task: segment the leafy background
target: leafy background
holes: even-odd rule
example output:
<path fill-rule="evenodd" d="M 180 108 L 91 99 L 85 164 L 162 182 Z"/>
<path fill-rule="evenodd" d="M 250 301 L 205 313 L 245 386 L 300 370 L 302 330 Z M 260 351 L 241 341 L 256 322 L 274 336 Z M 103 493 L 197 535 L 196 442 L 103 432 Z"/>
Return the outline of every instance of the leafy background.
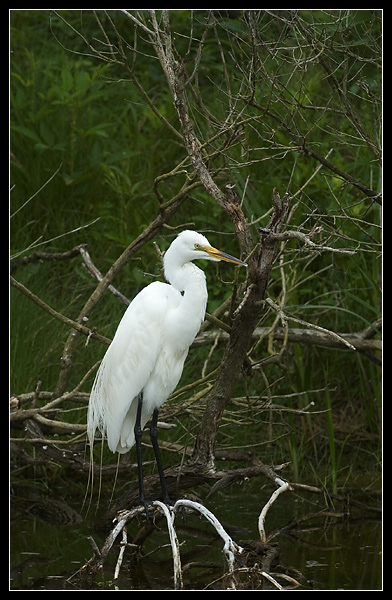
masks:
<path fill-rule="evenodd" d="M 11 256 L 25 256 L 37 249 L 59 253 L 85 242 L 97 267 L 104 273 L 123 250 L 153 219 L 159 210 L 154 188 L 155 178 L 170 171 L 187 157 L 182 144 L 151 110 L 120 65 L 100 62 L 87 49 L 76 29 L 92 41 L 101 34 L 96 20 L 90 11 L 11 10 Z M 265 463 L 291 461 L 291 477 L 344 486 L 362 484 L 364 472 L 370 475 L 364 484 L 374 491 L 379 490 L 381 367 L 361 354 L 291 344 L 282 363 L 241 382 L 237 395 L 243 399 L 262 395 L 289 408 L 303 408 L 314 400 L 316 409 L 324 412 L 310 417 L 281 412 L 252 413 L 252 403 L 231 406 L 220 433 L 221 446 L 239 448 L 254 445 Z M 288 150 L 294 139 L 277 119 L 290 123 L 296 137 L 304 135 L 323 156 L 333 147 L 333 163 L 372 189 L 381 190 L 381 171 L 367 144 L 355 138 L 352 123 L 342 115 L 339 97 L 332 94 L 320 62 L 308 60 L 306 68 L 289 69 L 289 59 L 301 60 L 300 45 L 283 21 L 265 12 L 259 25 L 261 37 L 267 46 L 279 39 L 278 55 L 265 55 L 264 68 L 271 78 L 259 78 L 253 89 L 255 104 L 268 100 L 275 117 L 243 127 L 241 144 L 234 145 L 220 160 L 220 181 L 233 181 L 257 241 L 257 227 L 266 224 L 273 186 L 295 193 L 314 173 L 316 162 L 300 151 Z M 337 332 L 357 332 L 374 323 L 381 313 L 380 205 L 365 200 L 359 191 L 323 168 L 302 193 L 292 224 L 298 228 L 322 224 L 331 246 L 360 249 L 354 256 L 325 253 L 311 256 L 303 254 L 294 242 L 285 256 L 286 312 Z M 329 35 L 336 47 L 336 75 L 349 81 L 349 97 L 376 145 L 379 141 L 381 72 L 375 65 L 381 34 L 380 10 L 347 10 L 332 33 L 332 15 L 322 11 L 301 11 L 302 20 L 311 22 L 318 35 Z M 69 331 L 12 288 L 11 293 L 11 390 L 15 395 L 34 390 L 40 380 L 43 390 L 52 390 L 57 380 L 61 353 Z M 196 98 L 190 100 L 200 139 L 214 135 L 214 119 L 221 122 L 228 113 L 228 76 L 231 94 L 240 92 L 243 80 L 238 69 L 249 53 L 242 11 L 220 11 L 216 16 L 217 25 L 205 45 L 198 71 L 197 85 L 211 118 L 205 118 Z M 30 264 L 18 268 L 15 277 L 55 309 L 74 319 L 96 284 L 77 259 L 63 262 Z M 230 224 L 201 187 L 188 198 L 169 224 L 177 228 L 193 227 L 208 234 L 213 244 L 235 255 L 237 251 Z M 141 36 L 133 72 L 160 112 L 174 128 L 179 125 L 163 73 Z M 116 278 L 115 285 L 130 298 L 161 274 L 161 264 L 151 243 Z M 125 308 L 108 293 L 93 314 L 94 325 L 104 336 L 112 337 Z M 180 385 L 196 381 L 206 360 L 210 369 L 219 365 L 223 350 L 219 344 L 212 354 L 206 346 L 191 351 Z M 232 292 L 232 272 L 207 266 L 210 313 Z M 80 340 L 71 383 L 75 386 L 105 350 L 98 344 Z M 190 11 L 171 11 L 178 52 L 185 53 L 189 46 Z M 177 422 L 178 427 L 169 439 L 184 442 L 198 430 L 193 416 Z M 109 28 L 109 16 L 124 36 L 130 35 L 129 21 L 115 11 L 108 16 L 99 10 L 101 23 Z M 273 272 L 269 295 L 278 300 L 283 286 L 279 265 Z M 160 187 L 167 199 L 174 195 L 186 175 L 180 174 Z M 195 39 L 203 35 L 206 12 L 195 11 L 192 21 Z M 157 240 L 162 251 L 167 248 L 175 232 L 164 228 Z M 71 407 L 66 419 L 85 423 L 85 409 Z M 332 108 L 328 110 L 299 112 L 300 103 Z M 277 101 L 274 78 L 278 78 L 285 102 Z M 267 311 L 260 324 L 271 325 L 276 315 Z M 254 353 L 255 358 L 267 355 L 266 341 Z M 344 45 L 348 50 L 344 67 L 339 55 Z M 248 107 L 249 118 L 260 113 L 257 108 Z M 85 393 L 90 390 L 93 376 L 82 386 Z M 228 58 L 223 68 L 221 51 Z M 222 140 L 210 144 L 216 149 Z M 45 480 L 45 467 L 39 472 Z"/>

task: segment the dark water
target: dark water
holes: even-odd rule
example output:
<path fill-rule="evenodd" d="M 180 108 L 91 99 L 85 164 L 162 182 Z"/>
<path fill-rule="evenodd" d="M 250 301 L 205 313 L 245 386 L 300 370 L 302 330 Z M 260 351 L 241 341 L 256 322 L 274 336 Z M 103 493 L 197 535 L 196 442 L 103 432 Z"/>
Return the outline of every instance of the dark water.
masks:
<path fill-rule="evenodd" d="M 294 520 L 324 508 L 323 502 L 309 495 L 305 498 L 290 492 L 281 495 L 268 514 L 266 522 L 267 533 L 274 536 L 272 541 L 278 545 L 281 564 L 298 574 L 301 584 L 300 590 L 382 590 L 381 522 L 377 513 L 352 510 L 350 515 L 340 515 L 336 506 L 336 516 L 314 518 L 303 522 L 301 526 L 284 531 L 280 529 Z M 95 517 L 92 509 L 88 517 L 82 520 L 77 510 L 79 499 L 72 504 L 67 496 L 68 513 L 61 502 L 43 503 L 26 498 L 26 494 L 17 496 L 12 500 L 11 543 L 11 590 L 80 589 L 77 579 L 71 577 L 93 554 L 88 538 L 91 534 L 98 546 L 102 547 L 106 536 L 94 530 Z M 203 565 L 191 569 L 184 574 L 185 589 L 203 589 L 222 574 L 218 567 L 222 564 L 222 543 L 214 537 L 214 529 L 198 516 L 189 514 L 185 525 L 179 516 L 176 527 L 181 546 L 182 565 L 203 561 Z M 272 486 L 254 480 L 248 484 L 231 488 L 205 501 L 206 505 L 227 528 L 234 540 L 258 539 L 257 520 L 261 509 L 273 490 Z M 170 589 L 173 585 L 171 551 L 166 546 L 168 539 L 166 525 L 162 521 L 159 532 L 154 533 L 143 548 L 144 553 L 153 552 L 134 567 L 124 561 L 118 584 L 118 589 Z M 83 589 L 113 589 L 113 575 L 119 549 L 115 547 L 105 563 L 104 570 L 93 587 Z M 128 525 L 129 540 L 143 523 Z M 252 582 L 253 589 L 257 588 L 257 583 Z M 156 552 L 158 545 L 163 547 Z"/>

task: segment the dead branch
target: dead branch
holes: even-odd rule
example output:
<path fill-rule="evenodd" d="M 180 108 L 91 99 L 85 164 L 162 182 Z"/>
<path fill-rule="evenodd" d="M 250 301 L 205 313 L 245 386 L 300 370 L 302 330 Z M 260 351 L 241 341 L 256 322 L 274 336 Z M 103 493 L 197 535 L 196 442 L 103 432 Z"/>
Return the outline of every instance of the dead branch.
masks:
<path fill-rule="evenodd" d="M 166 518 L 172 551 L 173 560 L 174 582 L 174 590 L 182 589 L 183 585 L 181 562 L 178 538 L 174 526 L 174 521 L 176 510 L 179 501 L 178 500 L 172 510 L 165 504 L 159 501 L 156 501 L 152 504 L 159 507 L 163 512 Z"/>
<path fill-rule="evenodd" d="M 234 571 L 235 557 L 244 550 L 232 540 L 214 514 L 201 504 L 187 499 L 179 499 L 172 508 L 159 501 L 154 501 L 153 505 L 161 511 L 166 518 L 172 551 L 174 575 L 174 590 L 183 589 L 181 560 L 179 550 L 179 544 L 176 531 L 174 527 L 174 520 L 177 513 L 185 508 L 200 513 L 215 529 L 224 542 L 223 552 L 227 565 L 229 577 Z M 94 541 L 94 556 L 82 566 L 72 577 L 78 576 L 83 579 L 93 579 L 102 567 L 117 537 L 125 530 L 126 524 L 136 516 L 145 511 L 144 507 L 138 507 L 131 510 L 126 510 L 119 512 L 115 519 L 115 524 L 107 537 L 101 551 L 97 548 Z M 124 554 L 127 538 L 126 534 L 120 547 L 120 551 L 115 570 L 115 581 L 118 577 Z M 230 588 L 235 589 L 235 581 L 230 579 Z"/>
<path fill-rule="evenodd" d="M 347 334 L 335 333 L 287 315 L 284 311 L 285 289 L 280 304 L 265 299 L 273 266 L 286 241 L 297 240 L 311 253 L 327 251 L 340 254 L 354 254 L 359 250 L 342 249 L 315 243 L 312 238 L 321 231 L 318 226 L 307 233 L 283 229 L 290 220 L 290 196 L 274 189 L 271 208 L 265 214 L 271 217 L 267 227 L 259 228 L 260 240 L 254 245 L 249 224 L 229 177 L 223 184 L 221 175 L 231 171 L 227 166 L 214 172 L 211 165 L 214 159 L 236 144 L 244 126 L 256 127 L 262 122 L 268 132 L 268 149 L 275 149 L 282 158 L 289 152 L 310 156 L 319 163 L 314 173 L 296 193 L 300 194 L 323 166 L 376 202 L 381 202 L 381 195 L 329 161 L 330 150 L 325 156 L 314 151 L 316 145 L 296 128 L 294 110 L 314 110 L 320 107 L 302 105 L 295 99 L 283 100 L 286 91 L 277 78 L 263 107 L 255 102 L 256 73 L 264 68 L 259 56 L 260 45 L 255 21 L 249 16 L 249 38 L 244 46 L 251 47 L 251 58 L 238 67 L 243 76 L 244 91 L 233 94 L 225 62 L 225 51 L 219 40 L 216 23 L 213 24 L 221 55 L 229 107 L 225 121 L 217 123 L 204 107 L 197 88 L 191 88 L 196 79 L 209 23 L 201 37 L 193 70 L 186 71 L 191 44 L 196 39 L 190 36 L 188 52 L 180 57 L 167 10 L 163 10 L 159 24 L 155 10 L 150 10 L 150 22 L 124 9 L 119 9 L 153 46 L 166 77 L 180 124 L 180 130 L 175 129 L 159 111 L 128 64 L 124 48 L 132 49 L 119 34 L 111 17 L 107 17 L 118 37 L 118 47 L 111 43 L 105 33 L 105 51 L 101 52 L 80 33 L 71 28 L 87 46 L 89 54 L 106 62 L 121 64 L 149 107 L 172 132 L 176 139 L 181 138 L 187 155 L 171 172 L 155 177 L 154 190 L 159 203 L 159 213 L 145 231 L 129 245 L 104 275 L 96 267 L 83 244 L 65 253 L 55 254 L 39 252 L 13 262 L 14 267 L 41 261 L 56 261 L 81 255 L 88 272 L 99 282 L 74 321 L 55 311 L 19 282 L 11 280 L 12 285 L 43 309 L 71 329 L 63 350 L 61 370 L 54 393 L 39 390 L 13 398 L 12 422 L 17 428 L 23 422 L 30 440 L 45 459 L 69 465 L 78 470 L 89 468 L 82 455 L 64 446 L 76 440 L 60 440 L 55 444 L 48 439 L 55 432 L 68 436 L 73 433 L 84 434 L 85 426 L 72 424 L 52 418 L 65 400 L 75 400 L 84 405 L 88 399 L 76 390 L 65 393 L 71 375 L 77 340 L 81 333 L 107 345 L 110 341 L 84 325 L 107 289 L 127 305 L 130 301 L 111 284 L 116 276 L 132 257 L 166 225 L 192 190 L 202 184 L 214 201 L 231 220 L 243 255 L 249 262 L 248 277 L 241 296 L 232 295 L 230 310 L 232 321 L 225 324 L 214 315 L 207 319 L 223 331 L 219 338 L 212 331 L 203 331 L 194 344 L 226 341 L 226 350 L 220 367 L 176 393 L 182 393 L 206 384 L 181 410 L 190 412 L 192 403 L 206 395 L 206 407 L 190 462 L 166 470 L 169 493 L 176 497 L 179 491 L 207 482 L 212 485 L 209 495 L 234 483 L 262 475 L 277 487 L 260 513 L 258 524 L 261 543 L 267 541 L 265 522 L 268 510 L 282 492 L 293 489 L 321 494 L 326 491 L 315 487 L 288 483 L 277 474 L 285 465 L 272 467 L 262 463 L 247 453 L 238 453 L 241 460 L 252 460 L 252 466 L 220 472 L 215 468 L 215 441 L 224 412 L 232 398 L 234 387 L 246 362 L 251 342 L 269 334 L 271 349 L 273 339 L 295 342 L 340 349 L 359 350 L 377 362 L 381 341 L 372 339 L 374 327 L 362 332 Z M 106 517 L 106 524 L 110 523 L 110 532 L 101 551 L 95 546 L 94 555 L 80 571 L 83 575 L 96 576 L 121 533 L 122 540 L 114 575 L 118 579 L 128 545 L 127 524 L 145 510 L 138 505 L 138 490 L 136 486 L 126 493 Z M 200 504 L 182 498 L 171 509 L 156 500 L 160 519 L 162 510 L 167 521 L 173 555 L 174 589 L 182 588 L 182 568 L 174 519 L 180 507 L 192 508 L 207 518 L 223 540 L 231 588 L 235 589 L 234 573 L 242 569 L 235 562 L 243 549 L 231 539 L 213 514 Z M 189 169 L 189 161 L 194 169 L 177 195 L 167 202 L 158 188 L 159 183 Z M 199 111 L 217 131 L 207 139 L 201 139 L 202 127 L 192 120 L 196 113 L 188 100 L 192 92 Z M 377 156 L 378 150 L 354 113 L 346 106 L 346 112 L 356 129 Z M 257 327 L 266 303 L 278 314 L 272 327 Z M 283 146 L 274 141 L 276 132 L 265 122 L 267 117 L 280 126 L 291 142 Z M 146 495 L 155 498 L 159 492 L 159 479 L 152 476 L 145 479 Z M 273 101 L 285 103 L 293 113 L 289 120 L 272 112 Z M 302 32 L 315 53 L 308 61 L 321 57 L 322 46 Z M 244 117 L 238 105 L 259 109 L 259 114 Z M 324 68 L 340 95 L 339 84 L 326 61 Z M 290 320 L 308 328 L 302 329 L 276 326 L 280 319 L 284 326 Z M 281 590 L 269 569 L 259 572 Z M 265 410 L 285 410 L 270 402 Z M 97 473 L 114 468 L 93 465 Z M 257 397 L 254 405 L 260 410 L 263 400 Z M 23 402 L 33 402 L 29 409 L 20 408 Z M 306 411 L 291 408 L 286 410 L 302 414 Z M 219 149 L 212 148 L 217 139 L 222 144 Z M 34 405 L 37 400 L 46 402 L 41 408 Z M 325 114 L 334 108 L 321 107 Z M 255 223 L 263 218 L 256 215 Z"/>
<path fill-rule="evenodd" d="M 207 191 L 217 203 L 229 216 L 233 223 L 241 249 L 244 254 L 249 254 L 253 248 L 252 240 L 245 217 L 233 192 L 230 187 L 226 187 L 226 192 L 222 191 L 214 180 L 201 152 L 202 145 L 197 137 L 189 112 L 188 102 L 185 87 L 187 78 L 183 63 L 174 49 L 168 10 L 162 10 L 163 30 L 159 27 L 154 10 L 149 10 L 154 33 L 151 37 L 152 42 L 168 82 L 181 126 L 185 148 L 199 179 Z"/>
<path fill-rule="evenodd" d="M 276 241 L 286 241 L 295 239 L 301 241 L 304 245 L 309 246 L 313 250 L 334 252 L 336 253 L 352 255 L 356 254 L 356 250 L 352 250 L 336 248 L 319 244 L 314 243 L 311 238 L 322 231 L 322 230 L 319 226 L 312 231 L 307 234 L 305 234 L 299 231 L 295 231 L 289 230 L 282 233 L 275 233 L 274 236 Z M 270 235 L 271 231 L 270 233 L 267 228 L 259 228 L 259 233 Z"/>
<path fill-rule="evenodd" d="M 38 306 L 46 311 L 53 317 L 57 319 L 74 330 L 85 335 L 88 339 L 92 338 L 106 345 L 110 345 L 111 340 L 97 333 L 93 330 L 88 328 L 82 324 L 69 318 L 52 308 L 22 284 L 16 280 L 11 275 L 10 280 L 11 285 L 21 292 Z"/>
<path fill-rule="evenodd" d="M 109 269 L 99 283 L 82 308 L 77 319 L 78 324 L 85 321 L 102 297 L 108 287 L 112 282 L 115 277 L 134 255 L 138 251 L 148 242 L 155 237 L 162 227 L 166 223 L 171 219 L 191 191 L 200 184 L 198 182 L 183 186 L 179 193 L 164 204 L 160 206 L 160 213 L 144 231 L 134 240 L 129 245 Z M 61 367 L 59 377 L 54 392 L 55 396 L 61 395 L 65 390 L 72 372 L 73 357 L 80 332 L 79 330 L 73 330 L 69 335 L 64 346 L 61 362 Z"/>
<path fill-rule="evenodd" d="M 334 338 L 325 332 L 310 329 L 294 328 L 289 328 L 287 336 L 290 343 L 297 343 L 317 346 L 332 349 L 352 349 L 345 344 L 340 339 Z M 367 338 L 363 332 L 343 333 L 336 334 L 350 344 L 355 350 L 366 353 L 373 352 L 380 352 L 382 349 L 382 341 Z M 216 339 L 217 332 L 213 330 L 211 331 L 204 331 L 197 336 L 193 344 L 194 347 L 209 344 Z M 256 327 L 252 334 L 252 339 L 257 340 L 271 333 L 271 327 Z M 274 339 L 283 340 L 286 334 L 285 329 L 281 327 L 277 327 L 272 332 Z M 218 339 L 218 343 L 226 342 L 229 338 L 229 332 L 225 331 L 221 331 Z"/>
<path fill-rule="evenodd" d="M 260 511 L 258 522 L 260 541 L 247 540 L 236 543 L 228 533 L 214 514 L 199 502 L 185 498 L 178 499 L 172 508 L 159 501 L 154 501 L 153 505 L 160 512 L 154 513 L 153 524 L 145 527 L 134 537 L 132 543 L 128 543 L 127 524 L 136 517 L 144 513 L 145 508 L 141 506 L 117 511 L 110 523 L 110 530 L 100 551 L 94 541 L 93 548 L 94 554 L 72 577 L 93 581 L 99 572 L 112 549 L 117 538 L 122 535 L 118 557 L 115 569 L 115 582 L 119 576 L 125 552 L 128 546 L 134 556 L 147 536 L 152 533 L 162 513 L 166 519 L 172 549 L 174 589 L 183 589 L 183 570 L 180 552 L 180 546 L 174 522 L 177 515 L 184 507 L 189 511 L 196 511 L 210 523 L 223 541 L 223 553 L 226 563 L 226 571 L 224 580 L 229 589 L 238 589 L 237 574 L 242 573 L 249 573 L 256 567 L 255 558 L 258 562 L 257 572 L 279 589 L 284 589 L 276 580 L 281 574 L 271 570 L 272 560 L 276 553 L 276 548 L 269 543 L 279 532 L 288 531 L 300 525 L 305 521 L 317 517 L 342 518 L 343 512 L 324 508 L 316 513 L 312 513 L 272 531 L 267 535 L 265 525 L 267 514 L 273 503 L 277 501 L 281 493 L 294 490 L 324 494 L 324 490 L 315 487 L 289 483 L 276 474 L 272 468 L 265 465 L 260 465 L 263 474 L 273 481 L 277 488 Z M 333 498 L 347 503 L 349 499 L 334 494 Z M 298 582 L 289 577 L 285 580 L 297 586 Z"/>
<path fill-rule="evenodd" d="M 252 100 L 248 103 L 259 110 L 262 114 L 266 114 L 273 119 L 289 133 L 297 147 L 297 151 L 313 158 L 320 164 L 327 168 L 348 183 L 352 185 L 362 192 L 367 198 L 371 199 L 381 205 L 382 203 L 382 194 L 368 187 L 356 179 L 350 174 L 343 170 L 319 153 L 314 150 L 310 145 L 306 145 L 303 139 L 295 133 L 285 120 L 278 115 L 267 108 Z"/>
<path fill-rule="evenodd" d="M 87 245 L 80 248 L 80 253 L 84 264 L 90 274 L 99 282 L 103 280 L 103 275 L 99 270 L 94 264 L 87 249 Z M 129 299 L 125 296 L 118 290 L 114 286 L 110 284 L 107 289 L 124 304 L 128 306 L 130 303 Z"/>
<path fill-rule="evenodd" d="M 253 254 L 248 260 L 249 267 L 245 295 L 241 302 L 241 310 L 237 309 L 234 316 L 229 339 L 224 358 L 213 387 L 207 398 L 206 408 L 195 446 L 192 462 L 204 464 L 213 470 L 215 441 L 219 425 L 225 408 L 231 397 L 234 386 L 241 372 L 242 367 L 247 355 L 253 332 L 257 324 L 269 282 L 270 275 L 277 253 L 277 243 L 272 236 L 263 236 L 260 241 L 259 251 Z M 282 226 L 288 213 L 290 202 L 289 196 L 285 195 L 281 198 L 276 188 L 273 194 L 273 213 L 267 228 L 276 234 Z M 244 234 L 243 239 L 248 239 L 249 230 Z M 237 205 L 238 214 L 242 213 L 241 208 Z M 238 222 L 242 224 L 243 213 Z"/>
<path fill-rule="evenodd" d="M 20 258 L 11 258 L 10 265 L 10 272 L 13 273 L 21 266 L 37 263 L 44 261 L 56 262 L 73 258 L 81 253 L 81 249 L 87 247 L 87 244 L 81 244 L 69 250 L 64 252 L 58 253 L 37 251 L 28 256 Z"/>
<path fill-rule="evenodd" d="M 258 528 L 261 542 L 267 543 L 267 536 L 265 530 L 265 521 L 267 513 L 273 503 L 277 500 L 279 495 L 284 492 L 292 489 L 289 483 L 277 477 L 275 482 L 278 484 L 278 488 L 274 491 L 270 498 L 263 508 L 259 516 L 258 523 Z"/>

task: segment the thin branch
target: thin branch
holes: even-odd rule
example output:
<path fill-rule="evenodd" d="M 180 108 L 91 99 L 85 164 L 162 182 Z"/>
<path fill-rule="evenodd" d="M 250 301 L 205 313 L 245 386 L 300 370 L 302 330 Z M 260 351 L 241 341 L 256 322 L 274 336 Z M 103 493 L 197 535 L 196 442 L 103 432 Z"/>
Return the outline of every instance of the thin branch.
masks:
<path fill-rule="evenodd" d="M 10 268 L 11 273 L 14 273 L 17 268 L 24 265 L 37 263 L 43 261 L 53 261 L 53 262 L 71 259 L 80 254 L 81 254 L 81 248 L 88 246 L 85 244 L 80 244 L 67 251 L 59 253 L 60 252 L 47 252 L 37 251 L 28 256 L 21 258 L 17 258 L 11 259 Z"/>
<path fill-rule="evenodd" d="M 336 333 L 337 337 L 331 337 L 329 329 L 328 332 L 322 330 L 295 328 L 289 328 L 287 336 L 288 342 L 312 345 L 333 349 L 342 349 L 347 348 L 346 341 L 358 351 L 365 352 L 377 352 L 382 350 L 382 340 L 375 339 L 370 339 L 362 332 L 340 333 Z M 253 332 L 252 339 L 256 340 L 269 334 L 272 333 L 274 338 L 280 340 L 285 338 L 285 329 L 280 327 L 276 328 L 271 332 L 271 327 L 256 327 Z M 208 345 L 216 339 L 217 332 L 214 330 L 200 333 L 194 340 L 192 347 L 197 347 L 203 345 Z M 225 327 L 218 340 L 219 343 L 225 343 L 229 338 L 230 328 L 224 323 Z M 375 334 L 371 326 L 369 329 Z"/>
<path fill-rule="evenodd" d="M 51 181 L 57 174 L 60 170 L 62 166 L 62 162 L 57 169 L 41 187 L 31 196 L 17 209 L 16 208 L 15 212 L 10 215 L 10 218 L 14 217 L 18 212 L 26 207 L 28 203 L 36 197 Z"/>
<path fill-rule="evenodd" d="M 276 482 L 279 488 L 275 490 L 268 501 L 263 508 L 259 516 L 258 523 L 258 528 L 260 536 L 260 540 L 265 543 L 267 542 L 267 538 L 265 530 L 265 519 L 268 511 L 281 493 L 292 489 L 289 483 L 283 480 L 276 476 Z"/>
<path fill-rule="evenodd" d="M 86 246 L 85 245 L 80 248 L 80 253 L 84 263 L 89 273 L 96 279 L 100 282 L 104 277 L 97 267 L 94 264 L 91 258 Z M 107 289 L 124 304 L 128 306 L 130 303 L 129 299 L 125 296 L 118 290 L 114 286 L 110 284 Z"/>
<path fill-rule="evenodd" d="M 174 580 L 174 589 L 178 590 L 183 588 L 181 561 L 179 549 L 179 544 L 176 532 L 174 526 L 175 510 L 171 511 L 167 505 L 159 501 L 154 501 L 153 504 L 154 506 L 158 506 L 163 512 L 166 518 L 172 551 L 173 560 Z M 178 505 L 178 502 L 175 504 Z"/>
<path fill-rule="evenodd" d="M 174 511 L 181 507 L 187 507 L 197 511 L 206 518 L 206 519 L 215 529 L 224 542 L 223 553 L 228 567 L 228 571 L 230 575 L 234 573 L 235 558 L 237 554 L 241 554 L 243 552 L 243 548 L 236 543 L 227 533 L 215 515 L 200 503 L 185 499 L 180 499 L 175 504 L 173 508 Z M 232 579 L 229 584 L 231 589 L 235 589 L 235 584 Z"/>
<path fill-rule="evenodd" d="M 144 23 L 144 22 L 139 19 L 138 19 L 127 10 L 125 9 L 118 9 L 124 14 L 146 33 L 150 36 L 154 38 L 155 36 L 155 32 L 147 27 Z"/>
<path fill-rule="evenodd" d="M 282 316 L 280 317 L 286 321 L 290 321 L 295 322 L 301 325 L 304 325 L 311 328 L 329 335 L 342 343 L 350 349 L 355 351 L 356 347 L 338 334 L 332 331 L 322 327 L 288 315 L 284 313 L 278 305 L 269 298 L 266 298 L 264 301 Z"/>
<path fill-rule="evenodd" d="M 120 548 L 119 555 L 117 560 L 115 569 L 114 574 L 114 583 L 118 580 L 123 559 L 127 543 L 127 530 L 125 524 L 122 530 L 122 540 L 120 544 Z M 116 589 L 118 590 L 117 586 Z M 100 557 L 100 552 L 99 555 Z"/>
<path fill-rule="evenodd" d="M 318 227 L 307 235 L 301 232 L 291 230 L 280 233 L 272 234 L 276 241 L 286 241 L 290 240 L 295 239 L 300 241 L 314 250 L 325 251 L 342 254 L 352 255 L 356 254 L 356 250 L 341 249 L 314 243 L 310 238 L 314 235 L 319 234 L 322 228 Z M 259 228 L 259 233 L 270 235 L 271 233 L 268 229 L 264 228 Z"/>
<path fill-rule="evenodd" d="M 92 221 L 86 224 L 64 233 L 56 236 L 48 240 L 40 241 L 41 237 L 37 240 L 37 242 L 25 249 L 18 252 L 10 257 L 12 260 L 27 251 L 50 243 L 73 233 L 75 233 L 92 225 L 96 223 L 100 218 L 100 216 Z"/>
<path fill-rule="evenodd" d="M 21 283 L 16 280 L 11 275 L 10 280 L 11 285 L 21 292 L 38 306 L 44 310 L 52 316 L 66 325 L 88 337 L 96 340 L 106 345 L 110 345 L 111 341 L 110 339 L 97 333 L 93 330 L 69 318 L 52 308 L 27 288 Z"/>

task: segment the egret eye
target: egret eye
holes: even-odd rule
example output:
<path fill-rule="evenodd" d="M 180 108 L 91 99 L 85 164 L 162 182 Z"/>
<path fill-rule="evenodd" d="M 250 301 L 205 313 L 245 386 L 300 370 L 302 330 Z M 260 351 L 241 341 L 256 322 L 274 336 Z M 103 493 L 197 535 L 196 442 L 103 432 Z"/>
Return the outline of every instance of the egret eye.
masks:
<path fill-rule="evenodd" d="M 199 250 L 201 249 L 201 245 L 197 243 L 194 244 L 194 248 L 195 250 Z"/>

